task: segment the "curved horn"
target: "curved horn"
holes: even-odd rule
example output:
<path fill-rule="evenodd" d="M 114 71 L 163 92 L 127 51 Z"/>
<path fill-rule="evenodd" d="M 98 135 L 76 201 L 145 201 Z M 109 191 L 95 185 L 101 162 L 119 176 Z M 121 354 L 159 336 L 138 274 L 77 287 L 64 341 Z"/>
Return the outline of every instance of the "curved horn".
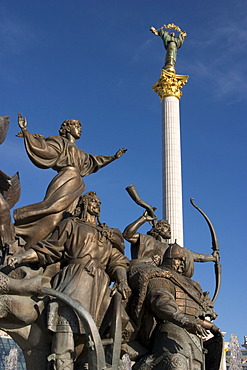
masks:
<path fill-rule="evenodd" d="M 156 218 L 154 211 L 158 208 L 154 207 L 153 207 L 141 199 L 134 185 L 133 184 L 127 187 L 126 186 L 126 190 L 130 196 L 135 202 L 136 203 L 147 210 L 148 213 L 151 217 Z M 153 226 L 155 226 L 156 220 L 153 220 L 152 222 Z"/>

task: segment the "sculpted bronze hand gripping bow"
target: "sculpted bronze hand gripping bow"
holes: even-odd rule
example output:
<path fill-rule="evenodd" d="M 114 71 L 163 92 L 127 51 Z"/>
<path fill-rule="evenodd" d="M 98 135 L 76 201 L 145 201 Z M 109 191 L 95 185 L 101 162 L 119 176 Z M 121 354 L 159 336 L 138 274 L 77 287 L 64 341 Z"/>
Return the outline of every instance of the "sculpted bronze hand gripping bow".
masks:
<path fill-rule="evenodd" d="M 212 250 L 217 253 L 216 254 L 215 270 L 216 280 L 216 284 L 215 291 L 212 300 L 214 303 L 219 293 L 221 282 L 221 266 L 219 252 L 219 246 L 215 230 L 210 220 L 206 214 L 194 203 L 194 199 L 192 198 L 191 197 L 190 201 L 193 206 L 202 214 L 208 225 L 210 230 L 212 242 Z M 134 185 L 129 185 L 126 189 L 129 194 L 131 197 L 137 204 L 146 209 L 149 215 L 155 219 L 151 222 L 154 226 L 156 221 L 156 216 L 154 215 L 155 207 L 153 207 L 141 199 Z"/>
<path fill-rule="evenodd" d="M 221 282 L 221 266 L 219 252 L 219 246 L 215 230 L 210 220 L 206 214 L 196 205 L 195 206 L 194 199 L 190 197 L 190 201 L 193 206 L 202 214 L 208 225 L 210 230 L 212 242 L 212 250 L 217 253 L 217 258 L 215 264 L 215 268 L 216 284 L 215 291 L 212 300 L 214 303 L 219 293 Z"/>

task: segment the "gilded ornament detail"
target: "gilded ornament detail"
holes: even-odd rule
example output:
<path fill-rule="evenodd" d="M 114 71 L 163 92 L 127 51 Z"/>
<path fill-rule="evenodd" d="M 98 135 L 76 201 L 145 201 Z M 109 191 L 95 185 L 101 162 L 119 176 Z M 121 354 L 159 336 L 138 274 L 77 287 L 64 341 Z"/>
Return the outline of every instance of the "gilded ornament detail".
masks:
<path fill-rule="evenodd" d="M 187 82 L 189 77 L 190 76 L 183 75 L 179 75 L 172 73 L 169 72 L 163 69 L 162 69 L 160 78 L 158 80 L 152 87 L 153 91 L 159 95 L 161 102 L 165 97 L 170 96 L 176 96 L 179 100 L 182 94 L 181 89 Z"/>

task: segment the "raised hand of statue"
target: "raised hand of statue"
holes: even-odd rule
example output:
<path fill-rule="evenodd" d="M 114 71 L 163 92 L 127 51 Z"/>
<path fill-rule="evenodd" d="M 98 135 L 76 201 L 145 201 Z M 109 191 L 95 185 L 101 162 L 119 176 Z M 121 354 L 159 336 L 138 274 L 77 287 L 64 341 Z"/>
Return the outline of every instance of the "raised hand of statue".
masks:
<path fill-rule="evenodd" d="M 185 32 L 181 32 L 181 34 L 185 39 L 187 37 L 187 33 Z"/>
<path fill-rule="evenodd" d="M 152 216 L 148 213 L 147 209 L 145 212 L 144 210 L 143 216 L 145 220 L 146 221 L 151 223 L 153 221 L 157 219 L 158 218 L 154 215 Z"/>
<path fill-rule="evenodd" d="M 158 35 L 158 31 L 155 29 L 156 28 L 152 26 L 150 29 L 150 31 L 156 35 Z"/>
<path fill-rule="evenodd" d="M 129 149 L 123 148 L 120 149 L 116 152 L 115 157 L 116 158 L 118 159 L 119 158 L 125 153 L 127 153 L 125 152 Z"/>
<path fill-rule="evenodd" d="M 19 126 L 22 130 L 27 128 L 27 122 L 26 118 L 23 117 L 21 113 L 18 113 L 18 124 Z"/>
<path fill-rule="evenodd" d="M 18 124 L 22 131 L 17 134 L 16 136 L 19 137 L 23 137 L 23 130 L 26 130 L 27 128 L 27 122 L 26 118 L 23 117 L 21 113 L 18 113 Z"/>

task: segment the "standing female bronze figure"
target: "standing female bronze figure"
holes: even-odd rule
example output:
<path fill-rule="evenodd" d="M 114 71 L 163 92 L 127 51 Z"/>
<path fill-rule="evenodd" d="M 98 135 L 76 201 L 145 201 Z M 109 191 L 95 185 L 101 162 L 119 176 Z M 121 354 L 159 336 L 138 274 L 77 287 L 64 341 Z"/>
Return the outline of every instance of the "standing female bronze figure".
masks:
<path fill-rule="evenodd" d="M 64 212 L 70 212 L 74 209 L 80 195 L 85 189 L 85 185 L 82 178 L 95 172 L 115 160 L 121 157 L 126 151 L 126 149 L 120 149 L 114 156 L 92 155 L 85 152 L 76 145 L 76 140 L 80 138 L 81 134 L 81 124 L 79 120 L 74 119 L 70 119 L 63 122 L 59 131 L 60 136 L 53 136 L 46 138 L 41 135 L 30 134 L 27 129 L 27 121 L 20 113 L 18 116 L 18 123 L 22 131 L 19 136 L 23 136 L 27 153 L 33 164 L 40 168 L 45 169 L 51 168 L 58 173 L 52 180 L 48 187 L 43 201 L 22 207 L 14 211 L 16 234 L 23 237 L 27 243 L 26 248 L 48 237 L 58 223 L 62 219 Z"/>

